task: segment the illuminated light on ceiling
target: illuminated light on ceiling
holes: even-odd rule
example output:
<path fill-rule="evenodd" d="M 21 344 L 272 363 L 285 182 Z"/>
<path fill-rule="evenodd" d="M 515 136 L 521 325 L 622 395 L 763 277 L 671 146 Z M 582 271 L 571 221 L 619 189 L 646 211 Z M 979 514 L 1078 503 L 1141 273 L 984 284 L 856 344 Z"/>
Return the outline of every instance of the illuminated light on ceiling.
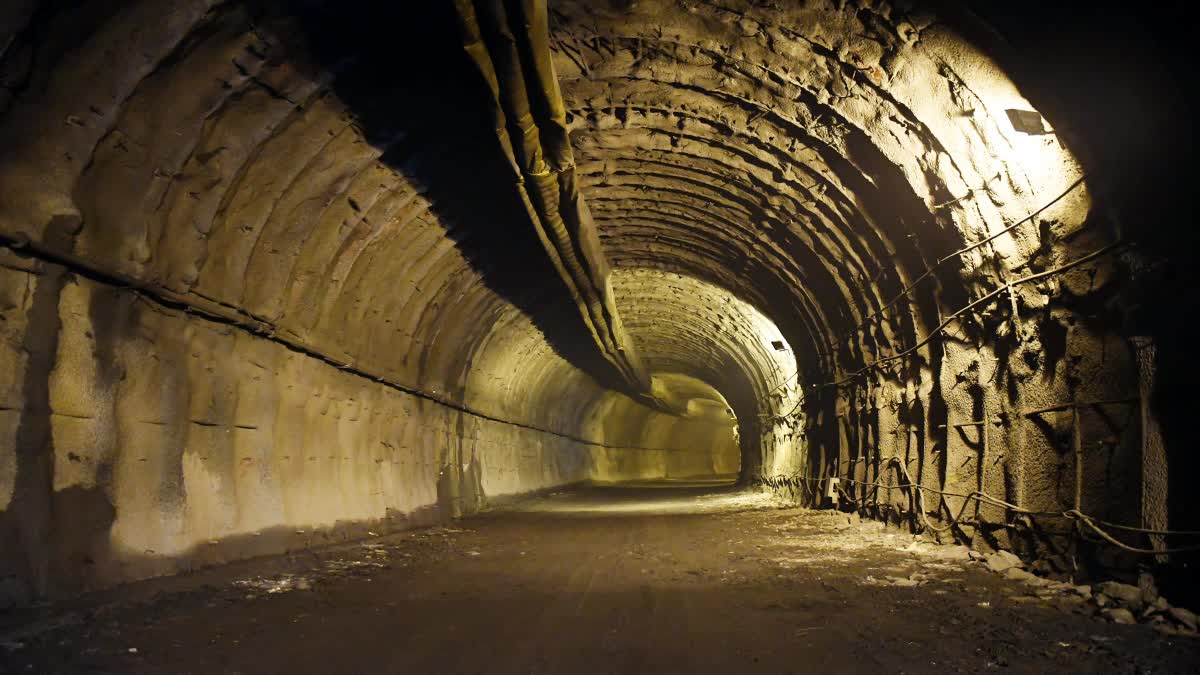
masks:
<path fill-rule="evenodd" d="M 971 168 L 974 175 L 965 176 L 952 204 L 961 209 L 960 215 L 976 210 L 988 224 L 987 229 L 992 233 L 1014 223 L 1066 193 L 1065 197 L 1040 214 L 1040 218 L 1065 222 L 1082 222 L 1091 206 L 1091 198 L 1087 188 L 1071 189 L 1083 176 L 1083 169 L 1061 140 L 1052 123 L 1026 98 L 1003 70 L 989 57 L 979 55 L 956 65 L 955 73 L 970 84 L 971 104 L 969 113 L 959 118 L 957 129 L 944 128 L 946 142 L 960 148 L 961 166 Z M 1026 252 L 1021 248 L 1037 244 L 1031 241 L 1021 243 L 1019 233 L 1013 236 L 999 237 L 990 244 L 1001 259 L 1020 260 Z"/>
<path fill-rule="evenodd" d="M 1014 130 L 1023 133 L 1031 135 L 1044 135 L 1052 132 L 1045 125 L 1042 117 L 1039 113 L 1032 111 L 1013 109 L 1008 109 L 1005 111 Z"/>

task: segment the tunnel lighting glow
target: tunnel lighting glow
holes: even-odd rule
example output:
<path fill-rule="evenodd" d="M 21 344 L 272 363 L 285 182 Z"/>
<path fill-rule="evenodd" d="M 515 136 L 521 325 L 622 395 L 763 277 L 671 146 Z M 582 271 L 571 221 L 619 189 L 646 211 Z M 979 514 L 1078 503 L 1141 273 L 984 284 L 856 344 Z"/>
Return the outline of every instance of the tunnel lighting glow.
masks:
<path fill-rule="evenodd" d="M 628 329 L 659 380 L 665 383 L 673 380 L 663 372 L 676 372 L 688 367 L 698 373 L 708 373 L 709 383 L 719 391 L 742 378 L 749 378 L 756 390 L 755 403 L 743 411 L 764 420 L 797 410 L 802 385 L 797 375 L 798 361 L 786 338 L 772 319 L 752 304 L 723 288 L 695 277 L 652 270 L 620 269 L 613 274 L 613 285 Z M 761 434 L 774 471 L 793 471 L 800 453 L 793 451 L 800 440 L 789 424 L 771 423 Z M 715 332 L 701 330 L 707 321 L 716 327 Z M 741 438 L 743 429 L 740 423 L 736 434 Z"/>
<path fill-rule="evenodd" d="M 1040 114 L 1033 111 L 1020 110 L 1014 109 L 1009 109 L 1005 111 L 1013 129 L 1019 132 L 1031 135 L 1039 135 L 1051 133 L 1045 126 L 1044 121 Z"/>
<path fill-rule="evenodd" d="M 1086 185 L 1074 190 L 1068 190 L 1083 174 L 1079 163 L 1055 134 L 1053 126 L 1021 92 L 1017 86 L 992 58 L 983 54 L 977 54 L 956 64 L 954 80 L 971 82 L 969 93 L 951 82 L 950 91 L 960 103 L 970 102 L 970 110 L 940 132 L 947 143 L 956 147 L 960 155 L 959 168 L 964 172 L 961 179 L 954 175 L 945 175 L 946 185 L 955 185 L 952 207 L 960 209 L 960 218 L 974 218 L 989 231 L 995 231 L 1020 220 L 1044 206 L 1057 196 L 1069 191 L 1065 198 L 1055 203 L 1039 216 L 1065 223 L 1083 222 L 1092 203 Z M 1019 233 L 997 239 L 990 243 L 1002 259 L 1018 260 L 1023 256 Z"/>
<path fill-rule="evenodd" d="M 732 484 L 725 478 L 702 481 L 691 479 L 684 480 L 647 482 L 627 481 L 611 485 L 615 490 L 628 491 L 629 495 L 615 500 L 613 494 L 579 495 L 557 495 L 520 506 L 520 511 L 569 516 L 622 516 L 688 514 L 738 509 L 766 508 L 780 505 L 778 499 L 769 493 L 756 491 L 731 491 L 724 493 L 691 494 L 684 492 L 674 493 L 678 488 L 709 488 Z M 647 489 L 663 490 L 664 494 L 638 498 L 639 491 Z"/>
<path fill-rule="evenodd" d="M 678 327 L 693 324 L 698 331 L 704 327 L 695 323 L 702 317 L 716 325 L 718 335 L 706 335 L 704 339 L 716 342 L 731 361 L 738 354 L 747 364 L 754 363 L 759 367 L 761 376 L 774 387 L 796 371 L 796 359 L 785 338 L 773 321 L 756 307 L 723 288 L 695 277 L 644 269 L 622 269 L 614 273 L 613 284 L 623 312 L 634 315 L 647 311 L 672 320 L 666 325 L 652 321 L 632 319 L 629 327 L 640 347 L 652 362 L 664 366 L 660 369 L 669 372 L 677 370 L 679 365 L 698 358 L 700 354 L 680 351 Z"/>

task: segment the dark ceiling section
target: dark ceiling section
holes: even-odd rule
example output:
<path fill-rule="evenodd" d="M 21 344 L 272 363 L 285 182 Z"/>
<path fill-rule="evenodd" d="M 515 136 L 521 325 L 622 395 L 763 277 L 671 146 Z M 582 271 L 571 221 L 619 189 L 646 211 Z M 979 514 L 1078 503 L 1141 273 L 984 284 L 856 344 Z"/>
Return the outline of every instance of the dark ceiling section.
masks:
<path fill-rule="evenodd" d="M 526 312 L 560 355 L 601 382 L 619 388 L 623 386 L 591 344 L 570 298 L 545 254 L 521 202 L 510 167 L 492 130 L 491 99 L 487 86 L 462 48 L 457 19 L 452 3 L 399 3 L 368 0 L 305 2 L 283 9 L 276 3 L 260 2 L 259 11 L 266 22 L 281 21 L 271 32 L 286 38 L 285 53 L 307 55 L 311 60 L 314 78 L 330 77 L 331 91 L 345 104 L 370 143 L 386 149 L 380 161 L 408 174 L 432 203 L 432 209 L 449 228 L 447 234 L 491 289 Z"/>
<path fill-rule="evenodd" d="M 1061 127 L 1085 166 L 1104 206 L 1112 208 L 1122 234 L 1143 256 L 1130 271 L 1128 288 L 1105 309 L 1120 315 L 1124 334 L 1153 336 L 1158 348 L 1160 378 L 1155 395 L 1170 446 L 1189 443 L 1195 398 L 1183 394 L 1200 375 L 1190 336 L 1200 300 L 1194 292 L 1162 292 L 1166 289 L 1190 289 L 1196 286 L 1191 262 L 1185 254 L 1199 243 L 1189 196 L 1194 190 L 1195 106 L 1190 88 L 1179 83 L 1195 80 L 1191 15 L 1196 11 L 1192 3 L 1173 1 L 1152 3 L 1136 11 L 1109 11 L 1106 7 L 1021 0 L 1013 2 L 970 2 L 969 9 L 987 22 L 1012 49 L 1004 64 L 1029 88 L 1030 96 Z M 1173 461 L 1172 481 L 1173 509 L 1191 522 L 1200 522 L 1200 502 L 1191 498 L 1187 478 L 1200 469 L 1195 453 L 1179 454 Z"/>

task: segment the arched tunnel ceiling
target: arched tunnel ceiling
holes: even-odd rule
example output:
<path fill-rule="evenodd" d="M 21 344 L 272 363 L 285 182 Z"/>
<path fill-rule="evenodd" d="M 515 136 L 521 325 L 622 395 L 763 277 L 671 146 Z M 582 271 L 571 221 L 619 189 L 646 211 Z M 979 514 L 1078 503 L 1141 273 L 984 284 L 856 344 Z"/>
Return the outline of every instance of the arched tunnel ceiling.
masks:
<path fill-rule="evenodd" d="M 222 0 L 19 0 L 0 5 L 0 432 L 0 578 L 22 578 L 34 598 L 58 582 L 89 588 L 298 545 L 293 533 L 393 523 L 468 512 L 494 497 L 580 482 L 723 474 L 792 490 L 835 475 L 852 482 L 896 478 L 956 495 L 978 490 L 1040 512 L 1094 506 L 1096 517 L 1166 529 L 1168 508 L 1196 515 L 1180 470 L 1166 495 L 1167 451 L 1133 426 L 1152 412 L 1154 344 L 1127 321 L 1125 308 L 1165 307 L 1172 294 L 1146 291 L 1160 262 L 1134 247 L 1148 219 L 1120 231 L 1129 209 L 1095 186 L 1095 174 L 1121 169 L 1092 126 L 1027 64 L 958 3 L 770 0 L 548 0 L 546 42 L 569 128 L 570 180 L 577 179 L 591 239 L 557 242 L 559 255 L 602 253 L 588 300 L 569 285 L 531 214 L 529 172 L 513 171 L 495 117 L 497 97 L 466 50 L 456 6 L 528 12 L 538 1 Z M 1065 425 L 1090 444 L 1087 474 L 1063 482 Z M 1040 415 L 1086 402 L 1127 406 L 1124 428 L 1114 414 Z M 1180 363 L 1187 330 L 1162 331 Z M 596 339 L 603 319 L 623 340 Z M 1137 471 L 1156 492 L 1129 489 Z M 1187 378 L 1171 366 L 1163 380 Z"/>
<path fill-rule="evenodd" d="M 0 225 L 11 235 L 315 354 L 329 362 L 454 405 L 570 434 L 614 385 L 598 365 L 533 238 L 517 233 L 527 226 L 482 111 L 482 93 L 455 40 L 450 11 L 397 23 L 408 9 L 362 5 L 380 19 L 365 28 L 338 2 L 283 8 L 269 4 L 193 0 L 163 5 L 145 1 L 73 16 L 80 24 L 97 19 L 102 28 L 67 49 L 74 24 L 31 23 L 30 33 L 59 49 L 54 69 L 31 69 L 4 114 Z M 1015 131 L 1005 111 L 1032 108 L 990 59 L 927 11 L 866 3 L 551 1 L 551 37 L 585 197 L 595 218 L 631 334 L 657 367 L 716 385 L 747 416 L 777 413 L 779 388 L 826 381 L 916 343 L 946 315 L 1013 274 L 1070 258 L 1069 246 L 1046 251 L 1043 229 L 1021 227 L 941 266 L 903 302 L 889 303 L 938 260 L 1024 219 L 1078 181 L 1080 171 L 1054 134 L 1028 135 Z M 798 359 L 793 383 L 745 326 L 715 318 L 721 292 L 736 298 L 773 322 Z M 1085 216 L 1088 194 L 1082 186 L 1040 215 L 1059 240 L 1071 237 Z M 388 61 L 426 63 L 426 69 L 380 68 Z M 5 62 L 19 64 L 22 45 L 14 42 Z"/>
<path fill-rule="evenodd" d="M 1079 177 L 1078 168 L 1052 135 L 1026 138 L 1010 127 L 1004 110 L 1030 107 L 991 62 L 929 16 L 890 9 L 791 3 L 652 2 L 620 3 L 553 2 L 558 67 L 589 199 L 614 265 L 675 270 L 714 282 L 769 311 L 809 359 L 806 369 L 827 376 L 855 362 L 855 352 L 903 347 L 925 333 L 948 304 L 965 304 L 971 293 L 957 273 L 992 275 L 979 258 L 968 258 L 943 281 L 936 298 L 929 289 L 919 289 L 913 313 L 896 313 L 858 345 L 849 334 L 940 257 L 1019 220 L 1059 194 Z M 1014 268 L 1038 246 L 1036 232 L 1016 232 L 991 244 L 994 252 Z M 1087 194 L 1079 189 L 1057 213 L 1076 226 Z M 835 359 L 832 349 L 850 347 L 850 361 Z"/>
<path fill-rule="evenodd" d="M 748 420 L 760 413 L 758 402 L 768 400 L 774 395 L 787 396 L 791 390 L 778 386 L 796 373 L 797 360 L 776 326 L 751 304 L 741 300 L 719 286 L 677 273 L 642 268 L 617 270 L 613 278 L 614 291 L 626 325 L 651 370 L 661 376 L 676 374 L 690 376 L 715 388 L 730 404 L 739 418 Z"/>

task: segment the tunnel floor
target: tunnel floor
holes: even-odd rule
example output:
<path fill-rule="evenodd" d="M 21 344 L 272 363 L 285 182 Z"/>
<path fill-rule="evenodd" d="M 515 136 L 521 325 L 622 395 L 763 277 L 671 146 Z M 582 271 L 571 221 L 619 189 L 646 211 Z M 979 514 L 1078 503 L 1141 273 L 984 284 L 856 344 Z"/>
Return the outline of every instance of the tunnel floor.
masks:
<path fill-rule="evenodd" d="M 1031 586 L 990 573 L 958 547 L 939 546 L 840 513 L 783 508 L 768 497 L 721 484 L 676 482 L 587 487 L 532 499 L 438 528 L 411 531 L 363 542 L 246 563 L 123 589 L 120 599 L 48 610 L 1 629 L 0 671 L 48 673 L 620 673 L 985 672 L 1191 672 L 1200 661 L 1200 640 L 1161 635 L 1145 625 L 1113 625 L 1096 618 L 1074 592 Z"/>

